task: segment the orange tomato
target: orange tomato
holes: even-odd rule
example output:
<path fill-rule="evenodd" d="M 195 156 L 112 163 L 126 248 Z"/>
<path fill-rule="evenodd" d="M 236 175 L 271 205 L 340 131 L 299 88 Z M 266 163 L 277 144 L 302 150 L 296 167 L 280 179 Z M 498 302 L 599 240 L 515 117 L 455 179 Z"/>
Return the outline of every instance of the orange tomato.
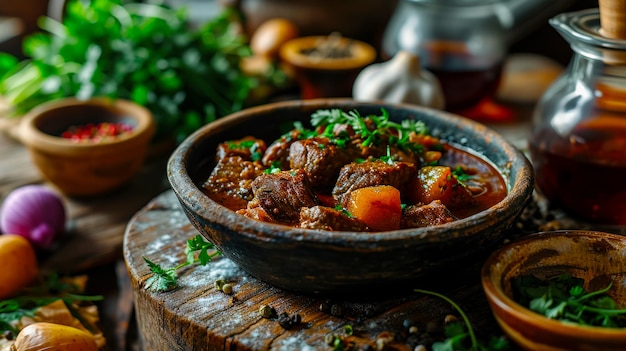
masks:
<path fill-rule="evenodd" d="M 37 259 L 35 251 L 33 247 L 27 239 L 19 235 L 11 234 L 0 235 L 0 261 L 2 264 L 2 269 L 0 269 L 0 300 L 14 296 L 22 289 L 35 280 L 39 272 Z"/>

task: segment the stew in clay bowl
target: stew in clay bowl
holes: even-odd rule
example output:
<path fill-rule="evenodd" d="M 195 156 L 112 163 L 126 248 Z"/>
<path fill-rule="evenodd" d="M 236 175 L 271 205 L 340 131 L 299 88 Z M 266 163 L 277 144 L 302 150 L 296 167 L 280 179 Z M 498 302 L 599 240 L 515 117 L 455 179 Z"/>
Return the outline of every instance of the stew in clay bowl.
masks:
<path fill-rule="evenodd" d="M 376 289 L 384 283 L 405 284 L 467 259 L 492 247 L 515 221 L 531 198 L 533 187 L 532 167 L 524 155 L 500 136 L 479 123 L 448 113 L 412 105 L 359 102 L 349 99 L 313 99 L 279 102 L 240 111 L 203 127 L 187 138 L 172 154 L 168 163 L 168 179 L 184 211 L 196 229 L 226 256 L 254 277 L 280 288 L 303 293 L 334 293 Z"/>

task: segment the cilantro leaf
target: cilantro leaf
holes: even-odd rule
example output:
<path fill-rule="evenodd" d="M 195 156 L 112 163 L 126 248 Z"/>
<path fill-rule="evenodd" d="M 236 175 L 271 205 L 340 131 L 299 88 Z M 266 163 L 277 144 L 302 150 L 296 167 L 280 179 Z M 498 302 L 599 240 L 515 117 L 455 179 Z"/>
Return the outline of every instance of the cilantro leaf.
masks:
<path fill-rule="evenodd" d="M 178 277 L 175 269 L 164 269 L 159 265 L 151 261 L 147 258 L 143 257 L 144 261 L 146 262 L 153 274 L 153 275 L 146 280 L 145 287 L 146 290 L 157 292 L 168 291 L 176 287 L 177 285 L 177 279 Z"/>
<path fill-rule="evenodd" d="M 211 253 L 207 251 L 216 248 L 213 244 L 204 240 L 202 236 L 198 234 L 187 241 L 187 245 L 185 251 L 186 257 L 186 261 L 174 267 L 165 269 L 158 264 L 151 261 L 144 256 L 143 258 L 153 275 L 147 279 L 144 288 L 147 290 L 155 292 L 163 292 L 171 290 L 177 287 L 178 283 L 178 275 L 177 271 L 182 268 L 189 265 L 198 264 L 203 266 L 207 264 L 217 255 L 221 255 L 220 251 L 216 250 Z"/>
<path fill-rule="evenodd" d="M 414 289 L 415 292 L 422 293 L 438 297 L 449 303 L 460 315 L 463 322 L 457 322 L 447 325 L 444 331 L 447 339 L 433 343 L 432 348 L 433 351 L 502 351 L 509 350 L 510 346 L 506 339 L 492 337 L 487 344 L 482 343 L 476 336 L 468 317 L 458 304 L 446 296 L 436 292 L 419 289 Z M 464 345 L 469 337 L 470 347 Z"/>

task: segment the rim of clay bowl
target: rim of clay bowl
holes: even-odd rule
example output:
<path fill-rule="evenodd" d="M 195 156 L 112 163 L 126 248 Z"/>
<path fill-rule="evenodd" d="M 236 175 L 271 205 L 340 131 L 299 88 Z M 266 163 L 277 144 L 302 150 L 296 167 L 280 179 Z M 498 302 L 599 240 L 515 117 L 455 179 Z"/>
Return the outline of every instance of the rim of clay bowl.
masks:
<path fill-rule="evenodd" d="M 352 45 L 352 56 L 344 58 L 313 58 L 310 56 L 302 53 L 302 49 L 311 49 L 317 47 L 320 42 L 330 37 L 328 36 L 309 36 L 305 37 L 299 37 L 288 41 L 282 45 L 279 51 L 280 57 L 285 61 L 298 67 L 310 69 L 327 70 L 340 70 L 360 68 L 373 62 L 376 57 L 376 51 L 373 46 L 359 40 L 343 37 L 336 38 L 342 45 Z"/>
<path fill-rule="evenodd" d="M 351 247 L 384 243 L 389 246 L 396 245 L 406 247 L 406 239 L 418 239 L 423 238 L 434 241 L 467 237 L 474 235 L 484 230 L 484 224 L 491 216 L 503 221 L 518 215 L 530 200 L 533 190 L 534 178 L 532 166 L 524 154 L 494 131 L 475 121 L 441 111 L 410 104 L 384 104 L 372 102 L 360 102 L 347 98 L 328 98 L 326 99 L 294 100 L 273 103 L 249 108 L 221 118 L 197 130 L 178 146 L 171 155 L 167 165 L 167 175 L 173 190 L 184 204 L 206 218 L 210 218 L 221 225 L 229 227 L 243 236 L 256 240 L 270 240 L 327 244 L 343 246 L 348 242 Z M 186 171 L 189 167 L 184 156 L 194 150 L 194 146 L 209 130 L 220 131 L 228 128 L 232 121 L 242 118 L 249 118 L 260 112 L 272 110 L 283 107 L 299 108 L 308 110 L 337 107 L 354 108 L 361 106 L 377 107 L 381 105 L 413 110 L 417 112 L 432 114 L 450 123 L 466 125 L 470 128 L 478 128 L 483 137 L 496 143 L 503 148 L 503 152 L 510 156 L 508 163 L 511 168 L 513 160 L 518 163 L 518 175 L 514 184 L 507 184 L 510 190 L 503 200 L 488 209 L 468 217 L 453 222 L 431 227 L 413 228 L 382 232 L 353 232 L 306 229 L 259 221 L 236 213 L 210 199 L 195 183 Z M 445 237 L 441 237 L 441 232 L 446 233 Z"/>
<path fill-rule="evenodd" d="M 499 284 L 494 283 L 491 272 L 494 265 L 508 252 L 516 250 L 516 247 L 532 242 L 542 241 L 555 236 L 554 235 L 568 237 L 585 236 L 590 237 L 589 233 L 596 238 L 608 238 L 612 240 L 626 241 L 626 237 L 621 235 L 591 230 L 554 230 L 535 233 L 508 243 L 500 248 L 491 253 L 484 263 L 481 269 L 481 282 L 485 293 L 490 300 L 500 308 L 515 316 L 517 318 L 533 325 L 543 325 L 542 329 L 550 329 L 556 334 L 578 338 L 599 338 L 608 337 L 622 339 L 626 342 L 626 328 L 611 328 L 592 326 L 588 326 L 564 323 L 556 320 L 550 319 L 523 306 L 514 300 L 505 293 Z"/>
<path fill-rule="evenodd" d="M 151 112 L 143 106 L 129 100 L 116 98 L 98 97 L 83 100 L 73 97 L 68 97 L 46 102 L 34 108 L 25 114 L 21 123 L 19 137 L 22 142 L 29 146 L 44 149 L 53 148 L 57 150 L 106 148 L 127 146 L 126 144 L 145 142 L 153 136 L 156 130 L 156 123 Z M 63 137 L 52 135 L 42 131 L 37 127 L 37 123 L 48 115 L 49 111 L 76 106 L 91 106 L 121 111 L 115 114 L 133 119 L 136 123 L 131 133 L 124 133 L 112 139 L 101 142 L 93 143 L 89 142 L 77 143 Z"/>

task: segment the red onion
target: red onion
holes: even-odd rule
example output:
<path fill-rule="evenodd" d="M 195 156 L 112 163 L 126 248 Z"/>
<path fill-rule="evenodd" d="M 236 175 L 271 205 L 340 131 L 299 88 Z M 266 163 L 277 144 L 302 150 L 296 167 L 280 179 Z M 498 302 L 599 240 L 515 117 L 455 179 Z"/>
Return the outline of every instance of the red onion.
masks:
<path fill-rule="evenodd" d="M 20 235 L 28 239 L 35 248 L 42 249 L 49 249 L 55 241 L 65 231 L 66 213 L 64 205 L 59 195 L 43 185 L 27 185 L 13 190 L 5 199 L 0 211 L 0 227 L 5 234 L 15 234 Z"/>

